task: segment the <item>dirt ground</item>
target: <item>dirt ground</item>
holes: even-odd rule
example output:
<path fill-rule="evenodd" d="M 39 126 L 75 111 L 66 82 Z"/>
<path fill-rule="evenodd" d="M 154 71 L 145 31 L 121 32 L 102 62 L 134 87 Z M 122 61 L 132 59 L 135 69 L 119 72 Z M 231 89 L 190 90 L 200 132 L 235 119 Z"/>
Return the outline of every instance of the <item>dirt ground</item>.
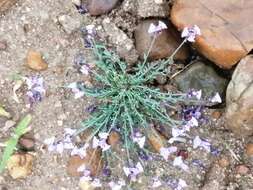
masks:
<path fill-rule="evenodd" d="M 72 82 L 89 79 L 78 73 L 73 67 L 73 62 L 75 55 L 81 52 L 85 53 L 87 61 L 92 62 L 93 58 L 91 52 L 83 47 L 83 42 L 78 31 L 68 34 L 64 31 L 57 21 L 57 17 L 61 15 L 69 15 L 82 23 L 83 26 L 94 23 L 100 24 L 102 18 L 109 17 L 119 25 L 123 25 L 122 21 L 126 15 L 118 8 L 113 12 L 100 18 L 92 17 L 88 15 L 80 15 L 73 6 L 70 0 L 24 0 L 0 18 L 0 40 L 6 40 L 8 45 L 7 50 L 0 52 L 0 101 L 13 116 L 13 121 L 18 120 L 27 113 L 31 112 L 33 117 L 31 125 L 36 139 L 36 159 L 32 174 L 25 179 L 19 180 L 13 180 L 6 171 L 0 178 L 0 188 L 3 190 L 71 190 L 80 189 L 78 185 L 79 178 L 68 176 L 66 172 L 67 155 L 59 156 L 51 153 L 44 149 L 41 143 L 47 138 L 54 136 L 60 136 L 63 132 L 63 128 L 78 128 L 81 121 L 88 117 L 85 108 L 94 103 L 94 99 L 84 98 L 75 100 L 70 92 L 63 88 L 63 86 Z M 206 110 L 207 123 L 191 131 L 190 136 L 198 135 L 209 140 L 213 146 L 220 150 L 220 154 L 216 156 L 201 150 L 193 150 L 188 142 L 181 146 L 189 151 L 189 158 L 186 160 L 190 167 L 190 173 L 184 172 L 172 166 L 171 162 L 166 163 L 160 159 L 151 161 L 147 171 L 131 189 L 151 189 L 149 183 L 154 175 L 166 178 L 183 178 L 188 184 L 187 190 L 195 190 L 200 189 L 206 183 L 206 175 L 214 162 L 220 159 L 220 156 L 226 156 L 230 162 L 226 178 L 226 189 L 233 190 L 248 190 L 253 189 L 253 175 L 249 173 L 243 176 L 236 173 L 235 166 L 239 164 L 245 164 L 252 168 L 252 161 L 246 159 L 244 153 L 245 142 L 240 139 L 236 139 L 231 132 L 224 129 L 223 115 L 219 119 L 215 119 L 211 116 L 214 109 Z M 29 76 L 39 74 L 44 77 L 47 93 L 43 101 L 37 104 L 31 109 L 27 108 L 24 93 L 21 88 L 17 93 L 19 95 L 20 103 L 15 102 L 12 96 L 14 83 L 11 77 L 16 74 L 23 76 Z M 40 51 L 44 56 L 46 61 L 49 65 L 48 69 L 40 73 L 30 70 L 24 66 L 26 54 L 29 49 Z M 2 119 L 0 121 L 0 141 L 3 142 L 9 137 L 10 131 L 3 133 L 1 129 L 5 124 L 6 120 Z M 203 163 L 204 167 L 199 167 L 191 164 L 193 160 L 199 160 Z M 134 24 L 135 18 L 127 21 L 123 27 L 127 28 L 130 24 Z M 232 150 L 240 159 L 240 161 L 236 161 L 229 150 Z M 164 186 L 156 189 L 173 189 L 168 186 Z M 115 171 L 112 176 L 124 175 Z M 219 174 L 212 179 L 218 180 Z M 131 37 L 131 28 L 127 33 Z M 223 113 L 223 109 L 218 110 Z M 122 18 L 119 14 L 123 14 Z"/>

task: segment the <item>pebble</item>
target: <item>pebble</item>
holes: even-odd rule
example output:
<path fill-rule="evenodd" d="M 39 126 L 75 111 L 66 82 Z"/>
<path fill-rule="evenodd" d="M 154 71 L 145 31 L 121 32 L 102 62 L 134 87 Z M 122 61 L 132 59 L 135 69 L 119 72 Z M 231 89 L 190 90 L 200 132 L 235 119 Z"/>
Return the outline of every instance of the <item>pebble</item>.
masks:
<path fill-rule="evenodd" d="M 1 130 L 4 132 L 6 132 L 16 124 L 16 122 L 12 120 L 7 120 L 5 123 L 5 125 L 3 129 Z"/>
<path fill-rule="evenodd" d="M 219 111 L 216 111 L 212 112 L 212 118 L 217 119 L 219 119 L 221 117 L 222 113 Z"/>
<path fill-rule="evenodd" d="M 7 49 L 7 42 L 5 41 L 0 41 L 0 51 L 3 51 Z"/>
<path fill-rule="evenodd" d="M 246 165 L 242 164 L 237 166 L 236 167 L 235 169 L 237 174 L 244 175 L 248 173 L 250 169 L 246 166 Z"/>
<path fill-rule="evenodd" d="M 47 69 L 48 68 L 48 64 L 43 60 L 42 55 L 40 52 L 36 51 L 31 49 L 31 50 L 28 51 L 26 59 L 26 66 L 27 66 L 31 69 L 37 71 L 42 71 Z"/>
<path fill-rule="evenodd" d="M 222 166 L 220 167 L 225 168 L 229 166 L 230 164 L 230 163 L 227 157 L 221 157 L 218 162 L 219 166 Z"/>
<path fill-rule="evenodd" d="M 107 1 L 103 0 L 88 0 L 87 5 L 88 10 L 90 14 L 90 15 L 95 16 L 101 15 L 109 12 L 116 6 L 119 1 L 120 0 L 105 0 Z"/>
<path fill-rule="evenodd" d="M 79 20 L 68 15 L 61 15 L 58 17 L 58 21 L 63 28 L 64 31 L 68 34 L 70 34 L 79 29 L 81 25 L 81 22 Z"/>
<path fill-rule="evenodd" d="M 16 179 L 25 178 L 32 173 L 32 167 L 34 159 L 35 159 L 33 155 L 26 153 L 27 154 L 23 154 L 19 153 L 21 154 L 15 154 L 11 156 L 7 163 L 7 168 L 10 175 L 13 179 Z"/>
<path fill-rule="evenodd" d="M 19 142 L 18 142 L 21 147 L 21 149 L 26 151 L 30 151 L 34 150 L 35 142 L 35 141 L 31 134 L 28 133 L 24 135 L 19 139 Z"/>
<path fill-rule="evenodd" d="M 253 143 L 250 143 L 246 145 L 246 154 L 249 156 L 253 156 Z"/>
<path fill-rule="evenodd" d="M 120 136 L 118 132 L 114 131 L 112 131 L 109 136 L 108 139 L 108 145 L 109 143 L 112 147 L 119 143 L 120 139 Z"/>

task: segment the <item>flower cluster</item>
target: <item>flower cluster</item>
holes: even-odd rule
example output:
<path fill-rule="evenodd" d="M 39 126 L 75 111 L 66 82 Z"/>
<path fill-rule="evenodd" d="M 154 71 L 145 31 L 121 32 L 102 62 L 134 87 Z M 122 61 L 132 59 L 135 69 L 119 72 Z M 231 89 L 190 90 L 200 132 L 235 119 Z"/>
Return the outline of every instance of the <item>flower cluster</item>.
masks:
<path fill-rule="evenodd" d="M 31 106 L 35 103 L 41 101 L 43 96 L 44 96 L 46 92 L 44 86 L 44 81 L 42 77 L 38 76 L 34 76 L 30 77 L 25 77 L 25 80 L 28 88 L 28 92 L 26 93 L 29 99 L 30 106 Z"/>
<path fill-rule="evenodd" d="M 81 30 L 84 42 L 84 46 L 87 48 L 91 48 L 93 47 L 93 43 L 95 36 L 96 38 L 97 33 L 95 29 L 95 25 L 88 25 L 84 27 Z"/>

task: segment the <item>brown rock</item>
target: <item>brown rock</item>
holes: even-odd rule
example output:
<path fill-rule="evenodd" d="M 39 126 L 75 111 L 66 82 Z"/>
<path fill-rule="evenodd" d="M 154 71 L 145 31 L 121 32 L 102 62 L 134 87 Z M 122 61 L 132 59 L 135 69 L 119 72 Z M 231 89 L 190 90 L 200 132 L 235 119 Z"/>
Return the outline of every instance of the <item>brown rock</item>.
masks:
<path fill-rule="evenodd" d="M 172 24 L 167 24 L 168 28 L 168 29 L 160 31 L 162 32 L 157 36 L 149 55 L 149 59 L 153 60 L 158 59 L 164 58 L 169 56 L 174 52 L 181 42 L 182 41 L 179 36 L 179 35 L 175 29 L 170 25 Z M 147 53 L 149 49 L 152 42 L 153 36 L 153 35 L 148 33 L 148 29 L 149 29 L 151 23 L 157 24 L 159 20 L 153 19 L 149 19 L 151 20 L 145 20 L 140 23 L 137 27 L 134 33 L 135 38 L 136 48 L 141 58 Z M 183 46 L 175 56 L 175 59 L 179 59 L 184 60 L 190 55 L 186 46 Z"/>
<path fill-rule="evenodd" d="M 150 126 L 150 130 L 148 130 L 148 134 L 147 135 L 148 141 L 154 150 L 159 153 L 161 148 L 164 147 L 165 147 L 166 143 L 166 139 L 157 132 L 153 126 Z"/>
<path fill-rule="evenodd" d="M 32 134 L 28 133 L 24 135 L 19 139 L 19 142 L 18 142 L 21 147 L 21 149 L 28 151 L 34 150 L 35 142 L 34 138 L 33 138 Z"/>
<path fill-rule="evenodd" d="M 212 118 L 217 119 L 219 119 L 221 116 L 222 115 L 220 111 L 216 111 L 212 112 Z"/>
<path fill-rule="evenodd" d="M 88 7 L 89 12 L 92 16 L 96 16 L 104 14 L 110 12 L 117 4 L 119 0 L 88 0 L 87 5 L 87 9 Z"/>
<path fill-rule="evenodd" d="M 11 177 L 14 179 L 24 178 L 31 174 L 32 172 L 32 167 L 34 159 L 34 156 L 30 154 L 13 154 L 9 160 L 8 160 L 7 164 L 7 168 Z"/>
<path fill-rule="evenodd" d="M 230 163 L 227 157 L 221 157 L 218 161 L 219 166 L 220 166 L 224 168 L 228 167 L 230 164 Z"/>
<path fill-rule="evenodd" d="M 0 13 L 2 13 L 6 11 L 18 1 L 16 0 L 0 0 Z"/>
<path fill-rule="evenodd" d="M 97 176 L 101 171 L 103 167 L 103 161 L 101 157 L 102 152 L 101 151 L 100 149 L 88 149 L 87 152 L 87 154 L 83 159 L 78 156 L 71 156 L 68 162 L 67 167 L 67 173 L 72 176 L 82 176 L 82 173 L 77 171 L 78 169 L 81 165 L 85 165 L 91 172 L 92 177 L 93 176 Z"/>
<path fill-rule="evenodd" d="M 5 41 L 0 41 L 0 51 L 3 51 L 7 49 L 7 42 Z"/>
<path fill-rule="evenodd" d="M 230 68 L 234 65 L 249 52 L 250 52 L 253 47 L 253 43 L 252 39 L 253 35 L 253 27 L 251 19 L 250 20 L 253 10 L 253 1 L 244 1 L 243 3 L 240 1 L 222 0 L 224 1 L 216 0 L 198 0 L 197 2 L 194 0 L 175 0 L 171 12 L 171 22 L 180 30 L 187 26 L 197 25 L 201 30 L 202 35 L 196 38 L 196 42 L 194 45 L 199 52 L 222 68 Z"/>
<path fill-rule="evenodd" d="M 249 156 L 253 156 L 253 143 L 250 143 L 246 145 L 246 154 Z"/>
<path fill-rule="evenodd" d="M 250 55 L 241 60 L 233 74 L 232 79 L 228 86 L 226 94 L 226 111 L 225 115 L 226 119 L 226 126 L 239 136 L 249 136 L 253 134 L 253 77 L 253 56 Z"/>
<path fill-rule="evenodd" d="M 248 173 L 250 169 L 245 165 L 242 164 L 237 166 L 236 167 L 235 169 L 237 174 L 244 175 Z"/>
<path fill-rule="evenodd" d="M 29 68 L 33 70 L 38 71 L 46 70 L 48 68 L 48 64 L 43 60 L 41 53 L 38 52 L 33 50 L 29 50 L 27 54 L 26 60 L 26 64 Z"/>
<path fill-rule="evenodd" d="M 109 145 L 114 146 L 118 144 L 120 140 L 120 136 L 118 132 L 114 131 L 112 131 L 109 136 L 108 140 L 108 144 L 111 144 Z"/>

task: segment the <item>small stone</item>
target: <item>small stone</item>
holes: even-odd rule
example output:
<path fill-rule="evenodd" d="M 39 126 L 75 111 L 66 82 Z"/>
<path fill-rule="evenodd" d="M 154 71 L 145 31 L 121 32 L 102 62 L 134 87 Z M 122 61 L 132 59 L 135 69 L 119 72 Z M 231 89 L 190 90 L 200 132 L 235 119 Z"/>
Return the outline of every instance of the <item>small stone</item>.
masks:
<path fill-rule="evenodd" d="M 0 0 L 0 14 L 4 13 L 6 11 L 12 7 L 17 1 L 18 0 Z"/>
<path fill-rule="evenodd" d="M 5 125 L 3 129 L 2 128 L 3 132 L 6 132 L 16 124 L 16 122 L 12 120 L 7 120 L 5 123 Z"/>
<path fill-rule="evenodd" d="M 169 56 L 173 54 L 174 50 L 175 51 L 182 41 L 178 33 L 174 27 L 170 24 L 167 24 L 168 29 L 162 30 L 157 36 L 154 43 L 148 56 L 150 60 L 152 60 L 161 59 Z M 140 23 L 136 28 L 134 32 L 134 33 L 136 48 L 140 57 L 143 59 L 145 53 L 146 55 L 151 45 L 153 38 L 153 34 L 148 33 L 149 28 L 152 23 L 157 24 L 159 20 L 155 19 L 148 19 L 150 20 L 145 20 L 140 22 Z M 184 60 L 189 56 L 189 52 L 187 46 L 188 45 L 184 45 L 177 53 L 175 56 L 175 59 Z M 164 23 L 168 23 L 166 21 L 162 20 Z"/>
<path fill-rule="evenodd" d="M 0 51 L 3 51 L 7 49 L 7 42 L 5 41 L 0 41 Z"/>
<path fill-rule="evenodd" d="M 245 165 L 242 164 L 237 166 L 236 167 L 235 169 L 237 174 L 244 175 L 248 173 L 250 169 Z"/>
<path fill-rule="evenodd" d="M 101 156 L 102 153 L 100 149 L 87 149 L 87 154 L 83 159 L 78 156 L 71 156 L 68 162 L 67 167 L 67 173 L 72 176 L 81 177 L 82 175 L 82 173 L 77 171 L 80 166 L 85 165 L 91 172 L 91 176 L 98 176 L 101 171 L 103 167 L 103 161 L 101 157 Z M 90 160 L 91 159 L 93 160 Z"/>
<path fill-rule="evenodd" d="M 72 17 L 68 15 L 62 15 L 58 17 L 58 21 L 63 28 L 64 31 L 68 34 L 70 34 L 79 29 L 81 25 L 81 22 L 79 20 Z"/>
<path fill-rule="evenodd" d="M 30 151 L 34 150 L 35 142 L 34 138 L 33 138 L 32 134 L 26 133 L 28 134 L 23 135 L 19 140 L 19 142 L 18 142 L 21 147 L 21 149 L 26 151 Z"/>
<path fill-rule="evenodd" d="M 158 75 L 156 78 L 156 82 L 157 80 L 158 84 L 163 85 L 167 82 L 167 76 L 161 75 Z"/>
<path fill-rule="evenodd" d="M 7 163 L 7 168 L 11 177 L 14 179 L 24 178 L 31 174 L 32 172 L 32 167 L 34 159 L 34 156 L 30 154 L 26 153 L 27 154 L 15 154 L 11 156 Z"/>
<path fill-rule="evenodd" d="M 221 116 L 222 115 L 220 111 L 216 111 L 212 112 L 212 118 L 217 119 L 219 119 Z"/>
<path fill-rule="evenodd" d="M 147 136 L 148 140 L 148 141 L 154 150 L 159 153 L 161 148 L 166 146 L 166 139 L 158 133 L 154 127 L 152 126 L 150 126 L 150 130 L 147 130 L 148 132 Z"/>
<path fill-rule="evenodd" d="M 94 190 L 95 188 L 96 187 L 92 186 L 91 182 L 86 180 L 81 180 L 80 179 L 79 186 L 81 189 L 82 190 Z"/>
<path fill-rule="evenodd" d="M 47 69 L 48 68 L 48 64 L 43 60 L 41 53 L 34 50 L 29 50 L 27 54 L 26 61 L 26 65 L 31 69 L 37 71 L 42 71 Z"/>
<path fill-rule="evenodd" d="M 116 6 L 119 1 L 120 0 L 88 0 L 87 5 L 87 7 L 89 11 L 90 15 L 95 16 L 101 15 L 109 12 Z"/>
<path fill-rule="evenodd" d="M 253 143 L 250 143 L 246 145 L 246 154 L 249 156 L 253 156 Z"/>
<path fill-rule="evenodd" d="M 108 139 L 108 144 L 111 144 L 109 145 L 114 146 L 119 143 L 120 139 L 120 136 L 118 132 L 114 131 L 112 131 L 109 136 Z"/>
<path fill-rule="evenodd" d="M 228 167 L 230 164 L 230 163 L 227 157 L 221 157 L 218 161 L 219 166 L 220 166 L 224 168 Z"/>

